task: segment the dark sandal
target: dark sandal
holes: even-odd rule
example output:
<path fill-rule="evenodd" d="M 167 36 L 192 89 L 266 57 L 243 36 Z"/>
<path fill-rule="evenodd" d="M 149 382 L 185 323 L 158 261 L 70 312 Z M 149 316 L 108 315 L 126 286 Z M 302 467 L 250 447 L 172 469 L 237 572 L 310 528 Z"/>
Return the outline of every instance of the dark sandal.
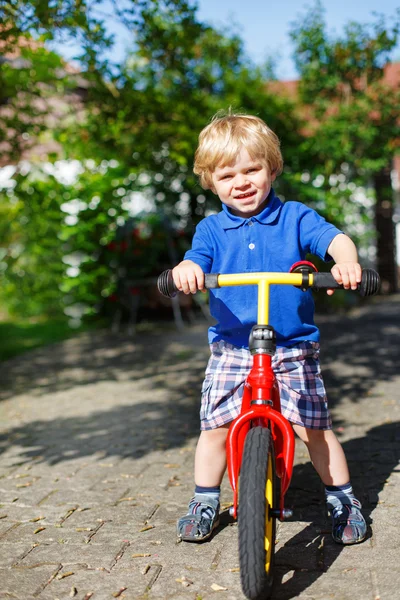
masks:
<path fill-rule="evenodd" d="M 340 506 L 330 507 L 330 514 L 332 518 L 332 536 L 335 542 L 345 545 L 357 544 L 363 541 L 367 535 L 367 526 L 364 518 L 361 512 L 361 503 L 357 500 L 353 498 L 351 502 L 343 502 Z"/>
<path fill-rule="evenodd" d="M 189 507 L 196 505 L 194 514 L 189 513 L 178 520 L 177 527 L 177 535 L 179 540 L 190 542 L 201 542 L 207 540 L 212 534 L 219 524 L 219 503 L 216 499 L 202 495 L 201 497 L 196 496 L 189 502 Z M 206 509 L 211 508 L 215 515 L 211 518 L 202 515 L 202 508 Z"/>

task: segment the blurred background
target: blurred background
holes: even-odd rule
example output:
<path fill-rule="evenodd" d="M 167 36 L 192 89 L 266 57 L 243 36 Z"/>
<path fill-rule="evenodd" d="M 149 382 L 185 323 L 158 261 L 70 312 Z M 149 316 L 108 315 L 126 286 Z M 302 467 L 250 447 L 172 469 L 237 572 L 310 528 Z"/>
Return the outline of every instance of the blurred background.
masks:
<path fill-rule="evenodd" d="M 200 188 L 191 170 L 199 132 L 217 111 L 229 107 L 261 116 L 280 137 L 286 169 L 274 186 L 281 199 L 299 200 L 311 206 L 350 235 L 358 245 L 362 265 L 376 267 L 382 279 L 382 295 L 398 292 L 400 240 L 400 101 L 400 10 L 395 2 L 326 0 L 306 4 L 295 0 L 284 2 L 185 0 L 0 0 L 0 360 L 37 345 L 60 339 L 90 327 L 135 328 L 136 324 L 168 319 L 181 326 L 183 320 L 206 312 L 199 299 L 183 298 L 173 306 L 156 292 L 156 275 L 180 261 L 201 218 L 219 210 L 218 198 Z M 351 294 L 335 294 L 324 310 L 340 310 L 356 300 Z"/>

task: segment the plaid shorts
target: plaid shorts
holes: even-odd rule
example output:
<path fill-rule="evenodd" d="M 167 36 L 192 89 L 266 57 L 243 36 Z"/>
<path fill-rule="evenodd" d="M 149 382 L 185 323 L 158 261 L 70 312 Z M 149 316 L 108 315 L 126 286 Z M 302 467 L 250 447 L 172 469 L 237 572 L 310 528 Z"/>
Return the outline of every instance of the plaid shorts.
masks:
<path fill-rule="evenodd" d="M 312 429 L 332 429 L 332 424 L 319 362 L 319 343 L 307 341 L 288 348 L 278 347 L 272 359 L 272 366 L 279 386 L 282 414 L 291 422 Z M 210 344 L 211 356 L 208 363 L 202 388 L 201 407 L 200 412 L 201 430 L 214 429 L 230 422 L 238 416 L 240 411 L 245 381 L 253 362 L 252 355 L 248 349 L 236 347 L 223 341 Z"/>

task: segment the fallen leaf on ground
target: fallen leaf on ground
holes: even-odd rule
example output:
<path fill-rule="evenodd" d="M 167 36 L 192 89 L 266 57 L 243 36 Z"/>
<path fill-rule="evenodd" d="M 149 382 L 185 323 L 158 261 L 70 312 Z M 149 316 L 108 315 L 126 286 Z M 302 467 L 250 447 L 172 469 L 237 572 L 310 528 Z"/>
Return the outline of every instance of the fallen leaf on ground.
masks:
<path fill-rule="evenodd" d="M 148 525 L 139 530 L 139 532 L 144 532 L 148 530 L 150 530 L 156 527 L 153 525 Z"/>
<path fill-rule="evenodd" d="M 60 573 L 62 574 L 57 575 L 57 579 L 60 580 L 61 580 L 72 575 L 74 575 L 74 572 L 70 571 L 71 572 Z"/>
<path fill-rule="evenodd" d="M 190 580 L 184 576 L 180 578 L 177 578 L 175 581 L 182 584 L 184 587 L 188 587 L 193 584 L 193 581 Z"/>
<path fill-rule="evenodd" d="M 228 589 L 228 588 L 220 586 L 219 585 L 214 583 L 214 584 L 211 585 L 211 588 L 215 591 L 224 591 Z"/>
<path fill-rule="evenodd" d="M 45 527 L 41 527 L 37 528 L 35 531 L 34 529 L 34 534 L 37 534 L 46 529 Z"/>

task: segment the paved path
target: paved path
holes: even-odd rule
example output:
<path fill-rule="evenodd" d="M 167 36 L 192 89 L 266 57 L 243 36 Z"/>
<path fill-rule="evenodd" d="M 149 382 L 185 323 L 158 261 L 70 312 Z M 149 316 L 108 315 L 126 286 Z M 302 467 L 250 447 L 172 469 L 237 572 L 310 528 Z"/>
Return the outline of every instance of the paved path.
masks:
<path fill-rule="evenodd" d="M 3 363 L 0 368 L 0 598 L 103 600 L 117 598 L 133 600 L 241 600 L 237 550 L 237 528 L 225 511 L 219 533 L 205 545 L 175 544 L 175 525 L 192 491 L 192 465 L 198 426 L 198 395 L 208 351 L 204 325 L 197 325 L 180 334 L 171 329 L 160 334 L 139 335 L 134 338 L 103 332 L 80 337 Z M 298 444 L 293 480 L 286 503 L 294 509 L 294 519 L 279 526 L 276 560 L 278 565 L 274 599 L 279 600 L 294 598 L 321 600 L 393 600 L 399 597 L 400 447 L 400 296 L 374 301 L 345 318 L 326 317 L 321 323 L 324 343 L 323 364 L 337 431 L 349 459 L 354 484 L 372 526 L 373 536 L 360 546 L 343 548 L 333 543 L 324 514 L 322 489 L 302 445 Z M 228 506 L 231 496 L 225 480 L 223 500 Z"/>

